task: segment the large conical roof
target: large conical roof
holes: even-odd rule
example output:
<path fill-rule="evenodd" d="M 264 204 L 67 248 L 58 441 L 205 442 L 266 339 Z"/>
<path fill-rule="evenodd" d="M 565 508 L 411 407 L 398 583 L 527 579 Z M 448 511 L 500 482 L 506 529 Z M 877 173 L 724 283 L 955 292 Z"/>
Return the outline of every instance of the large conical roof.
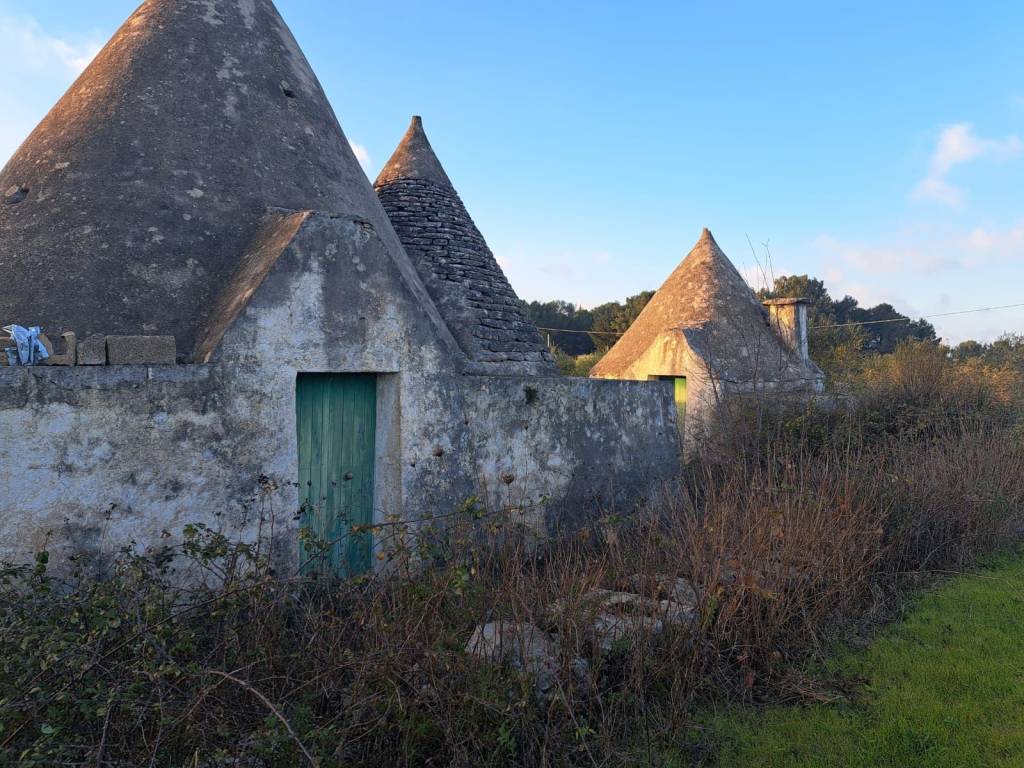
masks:
<path fill-rule="evenodd" d="M 667 331 L 683 332 L 692 350 L 702 358 L 717 376 L 730 381 L 747 381 L 763 378 L 776 379 L 786 374 L 800 379 L 804 366 L 797 356 L 771 330 L 767 313 L 755 294 L 718 245 L 709 230 L 704 229 L 695 246 L 660 288 L 628 330 L 593 369 L 592 376 L 614 378 L 624 374 L 652 345 L 659 335 Z"/>
<path fill-rule="evenodd" d="M 401 241 L 433 299 L 463 351 L 483 372 L 553 374 L 555 366 L 537 329 L 526 316 L 515 293 L 449 179 L 428 140 L 419 117 L 414 117 L 406 134 L 375 183 L 378 195 Z"/>
<path fill-rule="evenodd" d="M 233 271 L 267 207 L 318 210 L 364 217 L 400 250 L 392 230 L 335 117 L 317 79 L 271 0 L 147 0 L 130 18 L 0 172 L 0 321 L 41 325 L 54 332 L 176 335 L 181 354 L 190 351 L 204 314 Z"/>

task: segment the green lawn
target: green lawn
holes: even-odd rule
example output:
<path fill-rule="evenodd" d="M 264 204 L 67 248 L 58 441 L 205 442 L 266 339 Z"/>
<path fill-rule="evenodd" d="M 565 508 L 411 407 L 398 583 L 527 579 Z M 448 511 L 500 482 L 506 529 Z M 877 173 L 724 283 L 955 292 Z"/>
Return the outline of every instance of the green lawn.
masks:
<path fill-rule="evenodd" d="M 894 766 L 900 768 L 1024 766 L 1024 558 L 1003 558 L 979 573 L 958 577 L 921 597 L 904 620 L 888 629 L 865 650 L 842 652 L 829 667 L 845 675 L 863 677 L 867 682 L 853 704 L 773 708 L 711 717 L 709 727 L 721 746 L 719 766 L 833 766 L 841 768 Z"/>

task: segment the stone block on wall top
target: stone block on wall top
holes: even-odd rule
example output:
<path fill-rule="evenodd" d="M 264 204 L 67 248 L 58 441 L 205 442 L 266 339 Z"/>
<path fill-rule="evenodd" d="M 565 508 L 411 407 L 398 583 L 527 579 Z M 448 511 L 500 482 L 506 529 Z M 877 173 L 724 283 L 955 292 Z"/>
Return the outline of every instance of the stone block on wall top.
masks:
<path fill-rule="evenodd" d="M 174 336 L 106 336 L 106 343 L 107 362 L 111 365 L 172 365 L 176 363 L 176 342 Z"/>
<path fill-rule="evenodd" d="M 107 361 L 106 340 L 106 336 L 99 334 L 93 334 L 81 342 L 77 347 L 77 364 L 80 366 L 87 366 L 106 365 Z"/>
<path fill-rule="evenodd" d="M 50 355 L 41 365 L 54 366 L 72 366 L 76 365 L 77 355 L 77 338 L 75 332 L 66 332 L 61 335 L 63 342 L 63 350 L 59 355 L 55 350 L 54 346 L 44 335 L 40 337 L 44 342 Z"/>

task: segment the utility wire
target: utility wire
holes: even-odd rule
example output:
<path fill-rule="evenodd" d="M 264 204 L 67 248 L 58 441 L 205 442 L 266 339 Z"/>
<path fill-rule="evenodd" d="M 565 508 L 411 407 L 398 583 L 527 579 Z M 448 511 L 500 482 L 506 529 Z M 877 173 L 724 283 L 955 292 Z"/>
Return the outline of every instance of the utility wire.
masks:
<path fill-rule="evenodd" d="M 935 313 L 921 316 L 919 319 L 939 318 L 998 310 L 1016 308 L 1024 308 L 1024 303 L 987 307 L 943 313 Z M 916 322 L 913 318 L 905 317 L 899 318 L 871 321 L 864 321 L 816 326 L 811 330 L 837 328 L 853 326 L 861 326 L 879 324 Z"/>
<path fill-rule="evenodd" d="M 624 332 L 612 332 L 590 331 L 585 331 L 564 329 L 540 327 L 538 325 L 537 330 L 561 333 L 570 333 L 590 335 L 609 335 L 620 336 L 624 335 Z"/>
<path fill-rule="evenodd" d="M 853 322 L 815 326 L 809 330 L 818 330 L 857 326 L 898 323 L 906 323 L 917 322 L 912 318 L 905 317 L 891 319 Z M 991 311 L 1016 308 L 1024 308 L 1024 303 L 986 307 L 943 313 L 936 313 L 922 316 L 917 319 L 925 319 L 946 317 Z M 585 331 L 542 327 L 538 327 L 538 330 L 555 333 L 569 333 L 589 335 L 599 335 L 622 336 L 624 332 Z"/>

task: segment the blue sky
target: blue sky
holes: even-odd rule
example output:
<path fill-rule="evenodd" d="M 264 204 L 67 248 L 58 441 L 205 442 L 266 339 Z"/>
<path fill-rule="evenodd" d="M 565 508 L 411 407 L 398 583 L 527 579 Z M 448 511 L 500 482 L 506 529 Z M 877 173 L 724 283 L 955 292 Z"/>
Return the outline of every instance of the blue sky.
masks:
<path fill-rule="evenodd" d="M 336 0 L 277 0 L 280 9 L 304 48 L 372 178 L 391 153 L 413 113 L 421 114 L 436 150 L 519 294 L 526 299 L 559 298 L 591 305 L 659 286 L 707 225 L 748 280 L 758 282 L 764 247 L 769 244 L 774 274 L 809 273 L 822 278 L 836 297 L 849 292 L 866 305 L 885 300 L 914 315 L 1024 302 L 1024 57 L 1021 53 L 1024 2 L 568 2 L 340 2 Z M 135 0 L 41 0 L 32 4 L 0 0 L 0 40 L 5 72 L 0 88 L 0 155 L 7 157 L 136 5 Z M 934 320 L 941 334 L 952 341 L 1024 330 L 1024 308 Z"/>

